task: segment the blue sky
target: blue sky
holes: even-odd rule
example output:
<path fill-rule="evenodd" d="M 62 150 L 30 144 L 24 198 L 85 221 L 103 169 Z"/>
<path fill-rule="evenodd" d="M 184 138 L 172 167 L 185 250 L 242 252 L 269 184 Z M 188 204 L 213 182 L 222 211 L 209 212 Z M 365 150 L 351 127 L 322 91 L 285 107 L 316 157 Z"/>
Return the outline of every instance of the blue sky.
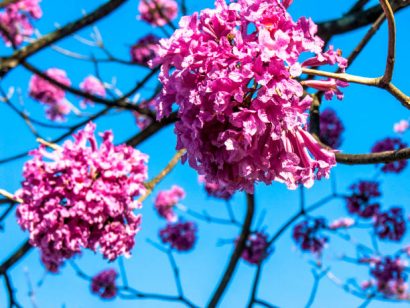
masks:
<path fill-rule="evenodd" d="M 89 293 L 89 283 L 77 277 L 69 265 L 64 266 L 58 275 L 49 274 L 44 277 L 44 267 L 40 264 L 38 251 L 34 250 L 10 272 L 22 307 L 31 307 L 28 292 L 27 275 L 33 286 L 38 307 L 181 307 L 168 302 L 148 301 L 128 302 L 123 300 L 103 301 Z M 383 90 L 356 85 L 344 89 L 345 100 L 325 102 L 324 106 L 336 109 L 346 127 L 342 151 L 348 153 L 368 152 L 376 140 L 393 135 L 392 126 L 398 120 L 409 117 L 409 112 Z M 176 255 L 187 297 L 201 307 L 206 303 L 220 277 L 232 249 L 231 245 L 215 246 L 220 239 L 234 239 L 239 229 L 232 226 L 222 226 L 200 222 L 198 242 L 195 251 Z M 310 271 L 309 256 L 296 251 L 288 230 L 278 241 L 264 271 L 259 293 L 261 298 L 281 307 L 303 307 L 309 296 L 313 280 Z M 138 235 L 131 259 L 125 260 L 130 285 L 142 291 L 172 294 L 176 292 L 171 270 L 165 255 L 147 243 L 146 239 L 158 241 L 157 232 L 164 224 L 157 216 L 152 207 L 154 195 L 144 201 L 142 230 Z M 129 45 L 148 32 L 162 33 L 136 19 L 138 1 L 128 2 L 108 18 L 97 24 L 110 51 L 120 58 L 129 59 Z M 274 184 L 268 187 L 259 184 L 256 190 L 257 218 L 266 210 L 262 225 L 271 234 L 298 210 L 299 191 L 288 191 L 282 184 Z M 206 210 L 217 217 L 227 217 L 223 201 L 207 198 L 202 188 L 197 182 L 197 173 L 186 165 L 180 165 L 160 184 L 156 191 L 178 184 L 186 190 L 187 196 L 182 203 L 198 211 Z M 0 159 L 19 153 L 35 146 L 35 140 L 25 124 L 6 105 L 0 104 L 1 121 L 0 148 Z M 42 34 L 52 31 L 57 23 L 62 25 L 80 16 L 83 9 L 88 12 L 105 2 L 100 0 L 76 0 L 62 1 L 42 0 L 44 16 L 36 25 Z M 349 69 L 349 73 L 373 77 L 379 75 L 384 71 L 387 43 L 387 30 L 385 24 Z M 408 52 L 410 45 L 408 30 L 410 26 L 410 10 L 397 13 L 397 60 L 393 82 L 406 93 L 410 93 Z M 338 17 L 356 1 L 295 0 L 290 10 L 294 17 L 309 16 L 316 22 Z M 150 155 L 149 172 L 151 177 L 156 175 L 173 155 L 176 139 L 170 126 L 137 148 Z M 68 58 L 48 49 L 31 58 L 31 62 L 41 68 L 58 67 L 66 70 L 74 85 L 78 85 L 94 69 L 92 64 Z M 401 174 L 382 176 L 383 206 L 402 205 L 410 215 L 408 182 L 410 167 Z M 241 262 L 220 307 L 245 307 L 255 268 Z M 357 307 L 362 301 L 346 293 L 327 279 L 323 278 L 313 307 Z M 360 280 L 367 278 L 367 269 L 334 261 L 339 252 L 352 251 L 350 246 L 335 239 L 328 247 L 325 260 L 332 266 L 331 271 L 342 278 L 356 277 Z M 101 67 L 102 76 L 107 82 L 115 77 L 119 87 L 125 92 L 144 76 L 144 70 L 134 67 L 107 64 Z M 13 86 L 21 89 L 25 107 L 33 117 L 41 119 L 44 115 L 42 107 L 27 96 L 27 85 L 31 74 L 19 67 L 0 83 L 4 89 Z M 113 129 L 117 142 L 124 141 L 138 131 L 132 116 L 128 113 L 118 112 L 98 122 L 98 130 Z M 355 179 L 367 179 L 375 174 L 375 166 L 361 166 L 355 167 L 339 165 L 333 171 L 339 193 L 344 191 Z M 10 215 L 4 226 L 6 232 L 0 233 L 0 258 L 4 259 L 28 237 L 17 226 L 14 215 Z M 7 164 L 0 165 L 0 187 L 12 191 L 18 189 L 21 178 L 21 169 L 26 158 Z M 117 263 L 107 264 L 99 255 L 86 252 L 76 262 L 87 274 L 92 275 L 107 267 L 117 267 Z M 367 29 L 361 29 L 348 34 L 336 37 L 331 43 L 344 51 L 346 57 L 365 33 Z M 307 204 L 311 204 L 330 193 L 331 181 L 321 181 L 306 191 Z M 335 199 L 316 213 L 331 219 L 346 215 L 343 202 Z M 68 37 L 57 45 L 89 56 L 91 49 Z M 236 215 L 241 218 L 244 214 L 245 200 L 243 193 L 237 193 L 232 202 Z M 212 6 L 212 1 L 207 0 L 195 2 L 187 0 L 189 12 Z M 0 307 L 7 307 L 5 291 L 0 287 Z M 364 232 L 353 234 L 367 243 L 370 237 Z M 381 244 L 385 251 L 395 250 L 399 245 Z M 38 131 L 51 137 L 61 134 L 45 129 Z M 389 303 L 371 303 L 370 307 L 389 307 Z M 79 33 L 85 37 L 89 36 L 91 27 Z M 69 100 L 77 105 L 79 99 L 69 95 Z M 44 278 L 42 287 L 38 287 L 36 282 Z M 1 47 L 0 54 L 6 54 L 8 49 Z M 149 89 L 141 91 L 141 95 L 149 95 Z M 410 242 L 408 235 L 401 244 Z M 405 134 L 404 139 L 410 142 L 409 136 Z M 377 1 L 370 1 L 371 6 Z"/>

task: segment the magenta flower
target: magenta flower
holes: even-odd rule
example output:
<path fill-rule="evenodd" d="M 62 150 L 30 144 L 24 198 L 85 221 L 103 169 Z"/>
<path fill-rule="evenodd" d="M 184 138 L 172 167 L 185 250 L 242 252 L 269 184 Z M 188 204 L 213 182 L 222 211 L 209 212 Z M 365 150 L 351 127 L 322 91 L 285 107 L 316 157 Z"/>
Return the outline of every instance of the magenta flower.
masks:
<path fill-rule="evenodd" d="M 178 223 L 170 224 L 170 223 L 164 228 L 160 230 L 159 235 L 161 239 L 164 244 L 168 244 L 174 249 L 181 251 L 188 251 L 192 249 L 197 239 L 197 228 L 194 222 L 179 222 Z"/>
<path fill-rule="evenodd" d="M 91 287 L 91 292 L 99 296 L 104 299 L 111 299 L 115 297 L 117 293 L 117 287 L 115 281 L 118 276 L 117 272 L 113 269 L 108 269 L 101 272 L 92 278 Z"/>
<path fill-rule="evenodd" d="M 315 254 L 321 254 L 322 251 L 325 245 L 328 241 L 328 238 L 321 234 L 322 230 L 326 229 L 326 221 L 322 218 L 310 218 L 303 221 L 296 225 L 293 230 L 293 238 L 296 243 L 302 251 L 309 251 Z"/>
<path fill-rule="evenodd" d="M 220 184 L 209 182 L 206 181 L 204 176 L 200 176 L 199 175 L 198 180 L 200 183 L 204 183 L 204 187 L 208 195 L 217 198 L 225 200 L 229 200 L 232 198 L 233 194 L 229 191 L 226 188 L 226 187 Z"/>
<path fill-rule="evenodd" d="M 377 262 L 371 271 L 371 275 L 375 278 L 378 291 L 382 293 L 386 296 L 401 299 L 405 299 L 410 297 L 410 294 L 406 291 L 408 287 L 407 282 L 406 266 L 406 262 L 398 258 L 386 257 L 381 260 L 382 261 Z"/>
<path fill-rule="evenodd" d="M 377 213 L 374 224 L 374 230 L 377 236 L 382 239 L 387 239 L 393 241 L 400 241 L 403 237 L 406 231 L 406 222 L 403 211 L 402 207 L 391 207 L 388 211 Z"/>
<path fill-rule="evenodd" d="M 407 144 L 403 142 L 400 138 L 386 138 L 378 142 L 372 147 L 371 152 L 374 153 L 386 151 L 397 151 L 399 150 L 407 147 Z M 384 164 L 382 168 L 380 169 L 385 173 L 400 173 L 407 165 L 407 160 L 398 160 L 400 161 L 396 161 Z"/>
<path fill-rule="evenodd" d="M 90 75 L 90 76 L 86 77 L 82 83 L 80 85 L 80 89 L 86 93 L 89 94 L 101 97 L 105 97 L 106 95 L 106 90 L 102 82 L 94 76 Z M 91 102 L 90 101 L 86 99 L 81 102 L 81 105 L 85 107 L 86 104 Z"/>
<path fill-rule="evenodd" d="M 405 120 L 398 121 L 400 122 L 395 123 L 393 128 L 394 132 L 399 133 L 403 133 L 407 130 L 408 130 L 410 123 L 409 125 L 409 121 Z"/>
<path fill-rule="evenodd" d="M 174 185 L 168 190 L 160 191 L 157 196 L 154 203 L 155 208 L 160 216 L 164 218 L 169 222 L 176 222 L 178 218 L 173 209 L 173 208 L 179 201 L 185 197 L 185 192 L 180 186 Z"/>
<path fill-rule="evenodd" d="M 329 229 L 335 230 L 337 229 L 348 228 L 354 225 L 355 223 L 355 222 L 352 218 L 346 217 L 342 218 L 340 218 L 335 220 L 329 225 Z"/>
<path fill-rule="evenodd" d="M 34 99 L 46 105 L 47 107 L 46 112 L 49 119 L 54 120 L 63 120 L 67 114 L 71 111 L 71 105 L 66 101 L 65 94 L 64 90 L 52 84 L 46 80 L 37 75 L 33 75 L 29 83 L 29 95 Z M 65 71 L 55 68 L 50 68 L 44 73 L 49 77 L 58 82 L 66 86 L 70 86 L 71 82 L 68 78 Z"/>
<path fill-rule="evenodd" d="M 0 23 L 7 31 L 8 35 L 4 34 L 3 31 L 0 31 L 0 35 L 5 41 L 7 46 L 13 45 L 20 45 L 24 39 L 30 37 L 34 33 L 34 29 L 31 23 L 31 19 L 38 19 L 42 17 L 42 11 L 39 5 L 40 0 L 21 0 L 14 3 L 8 4 L 3 12 L 0 12 Z"/>
<path fill-rule="evenodd" d="M 337 148 L 341 146 L 342 140 L 342 135 L 345 129 L 343 124 L 333 109 L 328 108 L 323 111 L 320 115 L 320 140 L 325 144 L 333 148 Z"/>
<path fill-rule="evenodd" d="M 140 0 L 138 8 L 140 14 L 140 18 L 150 24 L 154 26 L 163 26 L 167 24 L 176 18 L 178 13 L 178 3 L 174 0 Z"/>
<path fill-rule="evenodd" d="M 147 66 L 149 61 L 153 59 L 157 56 L 159 39 L 158 37 L 152 34 L 150 34 L 140 39 L 132 46 L 130 51 L 132 60 L 132 62 L 142 65 Z"/>
<path fill-rule="evenodd" d="M 152 61 L 152 66 L 162 64 L 160 78 L 163 88 L 157 100 L 157 109 L 159 118 L 167 117 L 172 111 L 174 102 L 178 105 L 179 120 L 175 126 L 178 149 L 186 148 L 187 152 L 184 159 L 209 182 L 223 186 L 231 193 L 238 189 L 252 192 L 255 182 L 271 183 L 277 181 L 286 183 L 289 188 L 294 189 L 301 183 L 310 188 L 316 179 L 329 176 L 330 170 L 336 163 L 334 153 L 321 147 L 306 130 L 307 111 L 312 100 L 309 95 L 304 95 L 303 87 L 295 78 L 301 71 L 298 58 L 304 52 L 314 53 L 325 64 L 332 64 L 335 58 L 322 53 L 323 41 L 316 35 L 317 27 L 310 19 L 302 18 L 295 23 L 279 0 L 241 0 L 228 4 L 221 0 L 217 0 L 215 9 L 207 9 L 189 16 L 182 17 L 179 27 L 169 39 L 160 41 L 159 57 Z M 334 62 L 343 69 L 345 60 L 340 57 Z"/>
<path fill-rule="evenodd" d="M 242 253 L 241 258 L 251 264 L 257 265 L 268 256 L 270 252 L 268 249 L 268 238 L 267 234 L 260 232 L 252 232 L 248 237 L 245 244 L 245 247 Z"/>
<path fill-rule="evenodd" d="M 381 204 L 374 200 L 381 196 L 379 188 L 379 183 L 375 181 L 360 181 L 352 185 L 349 188 L 352 192 L 350 196 L 346 197 L 347 207 L 349 213 L 358 215 L 363 218 L 368 218 L 372 217 L 378 213 Z"/>
<path fill-rule="evenodd" d="M 56 272 L 63 261 L 77 255 L 85 248 L 95 251 L 99 249 L 105 258 L 113 260 L 120 255 L 129 255 L 134 245 L 134 237 L 140 228 L 141 216 L 134 214 L 134 209 L 138 209 L 142 205 L 134 199 L 145 192 L 144 182 L 147 178 L 147 156 L 126 145 L 114 146 L 112 133 L 107 131 L 101 134 L 102 142 L 99 147 L 94 136 L 95 124 L 89 123 L 85 128 L 74 135 L 74 141 L 69 140 L 52 152 L 48 152 L 44 146 L 31 152 L 33 158 L 25 164 L 23 171 L 24 180 L 21 188 L 15 195 L 23 200 L 17 209 L 18 222 L 22 229 L 29 231 L 31 245 L 40 248 L 41 258 L 48 270 Z"/>

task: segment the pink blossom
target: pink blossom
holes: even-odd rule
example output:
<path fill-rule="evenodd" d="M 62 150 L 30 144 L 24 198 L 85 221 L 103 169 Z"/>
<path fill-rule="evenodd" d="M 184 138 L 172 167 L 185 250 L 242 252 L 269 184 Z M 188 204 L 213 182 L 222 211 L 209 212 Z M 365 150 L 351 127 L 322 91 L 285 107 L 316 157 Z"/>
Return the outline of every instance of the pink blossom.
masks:
<path fill-rule="evenodd" d="M 117 272 L 113 269 L 108 269 L 101 272 L 92 278 L 91 287 L 91 291 L 99 296 L 104 299 L 110 299 L 115 297 L 117 293 L 117 287 L 115 281 L 118 276 Z"/>
<path fill-rule="evenodd" d="M 168 190 L 160 191 L 157 196 L 154 203 L 157 211 L 159 215 L 165 219 L 170 222 L 177 222 L 177 216 L 173 210 L 173 208 L 179 201 L 185 197 L 185 192 L 180 186 L 174 185 Z"/>
<path fill-rule="evenodd" d="M 140 0 L 138 9 L 140 14 L 140 18 L 150 24 L 154 26 L 163 26 L 167 24 L 174 19 L 175 19 L 178 13 L 178 3 L 174 0 Z"/>
<path fill-rule="evenodd" d="M 351 218 L 346 217 L 344 218 L 340 218 L 333 221 L 329 226 L 329 228 L 335 230 L 335 229 L 348 228 L 354 225 L 355 223 L 355 221 Z"/>
<path fill-rule="evenodd" d="M 70 112 L 71 108 L 70 104 L 66 101 L 65 96 L 65 91 L 57 86 L 54 85 L 37 75 L 33 75 L 29 83 L 29 95 L 34 99 L 48 106 L 46 112 L 48 117 L 52 120 L 60 120 L 64 119 L 66 115 Z M 49 77 L 58 82 L 66 86 L 70 86 L 71 82 L 68 78 L 65 71 L 55 68 L 50 68 L 44 73 Z"/>
<path fill-rule="evenodd" d="M 308 251 L 315 254 L 320 254 L 328 241 L 328 238 L 322 234 L 322 230 L 326 229 L 326 221 L 322 218 L 309 218 L 299 223 L 294 227 L 292 236 L 297 245 L 299 246 L 302 251 Z"/>
<path fill-rule="evenodd" d="M 44 146 L 31 152 L 33 158 L 24 165 L 22 188 L 15 195 L 24 201 L 17 208 L 18 222 L 22 229 L 29 231 L 31 245 L 40 248 L 41 258 L 48 270 L 56 272 L 63 261 L 77 255 L 85 248 L 95 251 L 99 249 L 105 258 L 113 260 L 120 255 L 129 255 L 134 245 L 134 237 L 140 228 L 141 216 L 134 214 L 134 210 L 142 206 L 134 199 L 145 192 L 144 182 L 147 178 L 147 156 L 126 145 L 114 146 L 112 133 L 108 131 L 101 134 L 102 142 L 99 148 L 94 134 L 95 124 L 89 123 L 85 128 L 74 135 L 74 141 L 69 140 L 50 153 Z"/>
<path fill-rule="evenodd" d="M 0 35 L 5 41 L 8 46 L 13 45 L 19 45 L 23 42 L 24 38 L 30 37 L 34 33 L 34 29 L 31 23 L 31 19 L 39 19 L 42 15 L 42 11 L 39 5 L 40 0 L 22 0 L 12 3 L 6 6 L 4 11 L 0 13 L 0 23 L 7 31 L 9 35 L 5 35 L 1 30 Z"/>
<path fill-rule="evenodd" d="M 174 127 L 177 137 L 177 149 L 186 149 L 187 153 L 183 158 L 209 182 L 224 186 L 230 192 L 240 189 L 253 192 L 254 182 L 271 183 L 275 181 L 283 182 L 293 190 L 301 183 L 310 188 L 316 179 L 329 176 L 330 170 L 336 163 L 334 153 L 321 147 L 306 130 L 307 111 L 312 100 L 310 96 L 304 94 L 303 87 L 288 71 L 293 67 L 297 74 L 300 55 L 305 52 L 314 53 L 318 58 L 323 57 L 325 64 L 334 62 L 343 68 L 344 62 L 330 52 L 322 54 L 323 42 L 316 34 L 317 27 L 310 19 L 302 18 L 295 23 L 279 0 L 242 0 L 229 4 L 222 0 L 216 0 L 216 9 L 207 9 L 189 16 L 182 17 L 178 28 L 170 38 L 161 40 L 158 58 L 152 61 L 152 66 L 162 64 L 159 78 L 163 87 L 157 99 L 157 108 L 159 119 L 167 116 L 172 112 L 174 102 L 178 105 L 179 120 Z M 335 92 L 341 99 L 339 84 L 326 87 L 329 95 Z"/>
<path fill-rule="evenodd" d="M 397 123 L 394 124 L 394 129 L 393 127 L 394 132 L 399 133 L 404 133 L 409 127 L 409 121 L 405 120 L 402 120 Z"/>
<path fill-rule="evenodd" d="M 406 228 L 406 223 L 403 209 L 400 207 L 393 207 L 388 210 L 384 212 L 380 212 L 376 214 L 375 219 L 374 226 L 374 230 L 377 236 L 382 239 L 387 239 L 393 241 L 400 241 L 403 237 L 406 232 L 407 226 Z"/>
<path fill-rule="evenodd" d="M 153 59 L 157 56 L 158 49 L 159 47 L 158 42 L 159 44 L 159 38 L 154 35 L 150 34 L 140 39 L 132 46 L 130 51 L 132 60 L 132 62 L 142 65 L 147 66 L 149 61 Z"/>
<path fill-rule="evenodd" d="M 172 224 L 168 224 L 165 228 L 161 229 L 159 234 L 161 239 L 163 243 L 167 243 L 174 249 L 181 251 L 188 251 L 192 249 L 197 239 L 197 228 L 194 222 L 179 222 Z"/>
<path fill-rule="evenodd" d="M 80 85 L 80 89 L 84 91 L 85 93 L 101 97 L 105 97 L 106 95 L 106 91 L 104 86 L 102 82 L 94 76 L 90 75 L 91 76 L 86 77 L 82 83 Z M 86 99 L 82 101 L 82 105 L 84 106 L 88 103 L 90 103 L 90 101 Z"/>
<path fill-rule="evenodd" d="M 323 111 L 320 115 L 320 140 L 327 145 L 333 148 L 337 148 L 341 146 L 342 140 L 342 135 L 345 129 L 343 124 L 333 109 L 328 108 Z"/>
<path fill-rule="evenodd" d="M 245 247 L 241 256 L 244 260 L 251 264 L 258 264 L 268 256 L 270 252 L 268 249 L 268 237 L 266 233 L 260 232 L 254 232 L 249 235 L 247 241 L 246 239 Z"/>

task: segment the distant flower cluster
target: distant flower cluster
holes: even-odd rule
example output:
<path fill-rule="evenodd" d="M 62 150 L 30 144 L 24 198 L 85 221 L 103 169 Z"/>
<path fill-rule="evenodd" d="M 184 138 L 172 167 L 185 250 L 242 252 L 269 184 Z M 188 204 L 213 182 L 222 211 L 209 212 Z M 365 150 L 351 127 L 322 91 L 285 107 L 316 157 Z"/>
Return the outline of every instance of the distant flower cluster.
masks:
<path fill-rule="evenodd" d="M 104 299 L 110 299 L 115 297 L 117 293 L 117 287 L 115 281 L 118 276 L 117 272 L 113 269 L 109 269 L 101 272 L 92 278 L 91 285 L 91 292 L 99 296 Z"/>
<path fill-rule="evenodd" d="M 132 62 L 136 63 L 141 65 L 148 66 L 148 61 L 152 60 L 157 56 L 159 39 L 158 37 L 152 34 L 149 34 L 140 39 L 132 46 L 130 51 L 131 55 Z"/>
<path fill-rule="evenodd" d="M 180 186 L 174 185 L 168 190 L 164 190 L 159 192 L 155 200 L 154 204 L 158 214 L 169 222 L 175 222 L 179 219 L 173 209 L 178 202 L 185 197 L 185 192 Z"/>
<path fill-rule="evenodd" d="M 262 261 L 268 256 L 270 252 L 268 248 L 268 235 L 262 232 L 258 231 L 256 232 L 252 232 L 248 237 L 245 243 L 245 247 L 242 253 L 241 257 L 246 261 L 251 264 L 258 264 Z"/>
<path fill-rule="evenodd" d="M 64 120 L 65 116 L 70 113 L 71 109 L 71 104 L 67 100 L 65 96 L 65 90 L 64 90 L 57 86 L 52 84 L 48 81 L 37 75 L 33 75 L 29 83 L 29 95 L 34 99 L 46 105 L 46 114 L 49 119 L 59 121 Z M 71 86 L 71 81 L 67 76 L 65 71 L 60 69 L 55 68 L 51 68 L 44 72 L 50 78 L 66 86 Z"/>
<path fill-rule="evenodd" d="M 167 24 L 174 19 L 175 19 L 178 13 L 178 3 L 174 0 L 140 0 L 139 7 L 138 7 L 141 19 L 154 26 L 163 26 Z"/>
<path fill-rule="evenodd" d="M 404 143 L 400 138 L 393 137 L 395 138 L 386 138 L 378 142 L 372 147 L 371 152 L 374 153 L 386 151 L 395 151 L 406 148 L 408 144 Z M 381 170 L 385 173 L 400 173 L 407 165 L 407 160 L 397 160 L 399 161 L 390 162 L 382 165 Z"/>
<path fill-rule="evenodd" d="M 334 110 L 328 108 L 323 111 L 320 115 L 320 140 L 327 145 L 333 148 L 339 148 L 342 143 L 342 135 L 345 129 L 343 124 L 339 118 Z"/>
<path fill-rule="evenodd" d="M 204 183 L 204 187 L 206 192 L 209 196 L 225 200 L 230 200 L 232 197 L 233 193 L 227 190 L 225 186 L 217 183 L 209 182 L 205 181 L 205 177 L 200 175 L 198 179 L 200 183 Z"/>
<path fill-rule="evenodd" d="M 63 145 L 50 152 L 43 146 L 31 152 L 33 158 L 24 165 L 22 188 L 15 195 L 23 201 L 17 208 L 18 224 L 30 233 L 30 243 L 41 250 L 41 258 L 48 270 L 56 272 L 64 260 L 80 253 L 82 249 L 100 250 L 105 258 L 113 260 L 122 255 L 129 255 L 134 245 L 134 237 L 140 228 L 141 216 L 133 213 L 142 205 L 133 199 L 145 192 L 144 182 L 147 177 L 147 156 L 126 145 L 114 146 L 112 133 L 107 131 L 101 134 L 102 142 L 99 148 L 94 133 L 96 125 L 89 123 L 85 128 L 74 135 L 74 141 L 66 141 Z"/>
<path fill-rule="evenodd" d="M 42 16 L 42 12 L 41 8 L 39 4 L 42 0 L 19 0 L 21 1 L 16 1 L 7 5 L 6 6 L 4 11 L 0 12 L 0 23 L 7 32 L 7 34 L 0 30 L 0 35 L 4 40 L 8 46 L 13 45 L 17 46 L 21 44 L 27 38 L 31 37 L 34 32 L 34 28 L 32 24 L 32 19 L 40 19 Z"/>
<path fill-rule="evenodd" d="M 313 99 L 304 93 L 302 85 L 294 78 L 301 75 L 303 66 L 337 65 L 343 71 L 347 65 L 339 50 L 330 49 L 323 52 L 323 41 L 316 35 L 317 27 L 311 20 L 303 17 L 294 22 L 285 7 L 292 1 L 285 2 L 260 0 L 241 0 L 228 4 L 222 0 L 216 0 L 216 9 L 207 9 L 189 16 L 182 17 L 179 27 L 169 39 L 160 40 L 159 56 L 150 64 L 155 65 L 162 64 L 160 78 L 163 88 L 157 99 L 159 119 L 169 115 L 175 102 L 179 107 L 179 119 L 174 128 L 178 138 L 177 149 L 187 148 L 186 159 L 207 181 L 225 187 L 230 193 L 241 189 L 252 193 L 255 181 L 269 184 L 273 181 L 283 182 L 293 190 L 301 183 L 310 188 L 316 179 L 329 176 L 330 169 L 336 164 L 334 153 L 321 147 L 306 130 L 307 116 L 306 112 Z M 324 91 L 327 98 L 336 95 L 340 100 L 343 96 L 340 88 L 348 84 L 333 80 L 313 80 L 307 86 Z M 299 64 L 299 56 L 305 52 L 314 53 L 312 57 Z"/>
<path fill-rule="evenodd" d="M 323 230 L 327 229 L 326 221 L 322 218 L 309 218 L 299 223 L 294 227 L 293 232 L 293 239 L 302 251 L 307 251 L 315 254 L 320 255 L 323 249 L 328 241 L 328 237 L 323 234 Z"/>
<path fill-rule="evenodd" d="M 166 225 L 166 227 L 160 230 L 159 235 L 161 239 L 164 244 L 169 244 L 171 248 L 172 248 L 178 251 L 188 251 L 193 248 L 197 238 L 197 227 L 195 223 L 191 222 L 179 222 L 175 223 L 170 223 Z"/>

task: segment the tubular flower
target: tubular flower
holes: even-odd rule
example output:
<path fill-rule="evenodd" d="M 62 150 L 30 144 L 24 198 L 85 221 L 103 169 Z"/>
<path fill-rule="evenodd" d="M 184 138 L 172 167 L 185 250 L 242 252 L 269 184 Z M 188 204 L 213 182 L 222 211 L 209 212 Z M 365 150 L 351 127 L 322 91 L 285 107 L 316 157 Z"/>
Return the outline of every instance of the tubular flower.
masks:
<path fill-rule="evenodd" d="M 388 239 L 394 241 L 400 241 L 404 235 L 406 231 L 406 223 L 402 207 L 393 207 L 388 210 L 389 211 L 378 213 L 375 218 L 374 228 L 375 232 L 379 238 L 384 239 Z"/>
<path fill-rule="evenodd" d="M 164 26 L 177 17 L 178 11 L 178 3 L 174 0 L 140 0 L 138 9 L 140 14 L 140 18 L 150 24 L 154 26 Z"/>
<path fill-rule="evenodd" d="M 370 273 L 375 278 L 375 282 L 378 291 L 382 293 L 386 296 L 395 298 L 400 299 L 410 299 L 410 295 L 407 291 L 408 285 L 407 286 L 406 262 L 398 258 L 385 257 L 374 265 Z"/>
<path fill-rule="evenodd" d="M 204 176 L 199 176 L 198 179 L 200 183 L 204 183 L 204 187 L 208 195 L 217 198 L 225 200 L 229 200 L 232 198 L 233 194 L 224 187 L 219 184 L 215 183 L 208 182 L 206 181 Z"/>
<path fill-rule="evenodd" d="M 99 296 L 104 299 L 110 299 L 115 297 L 117 293 L 117 287 L 115 281 L 118 276 L 117 272 L 113 269 L 109 269 L 101 272 L 92 278 L 91 287 L 91 291 Z"/>
<path fill-rule="evenodd" d="M 352 185 L 348 188 L 353 192 L 350 196 L 346 197 L 347 207 L 349 213 L 358 215 L 363 218 L 368 218 L 372 217 L 378 213 L 380 206 L 378 202 L 374 200 L 381 196 L 379 188 L 379 183 L 375 181 L 360 181 Z"/>
<path fill-rule="evenodd" d="M 160 191 L 157 196 L 154 203 L 157 211 L 160 216 L 164 218 L 169 222 L 176 222 L 178 218 L 173 209 L 173 208 L 179 201 L 185 197 L 185 191 L 180 187 L 176 185 L 173 185 L 170 190 Z"/>
<path fill-rule="evenodd" d="M 19 45 L 23 42 L 24 38 L 28 38 L 34 33 L 34 29 L 31 23 L 31 19 L 38 19 L 42 17 L 42 11 L 39 5 L 40 0 L 21 0 L 14 3 L 8 4 L 3 12 L 0 12 L 0 23 L 8 33 L 7 35 L 0 30 L 0 35 L 5 41 L 7 46 L 14 45 Z"/>
<path fill-rule="evenodd" d="M 102 82 L 94 76 L 90 75 L 90 76 L 86 77 L 80 85 L 80 89 L 84 91 L 85 93 L 98 96 L 101 97 L 105 97 L 106 95 L 106 90 Z M 86 106 L 86 104 L 91 102 L 90 101 L 86 99 L 81 102 L 82 107 Z"/>
<path fill-rule="evenodd" d="M 157 55 L 159 39 L 158 37 L 152 34 L 150 34 L 140 39 L 132 46 L 130 51 L 131 55 L 132 62 L 142 65 L 146 66 L 148 65 L 148 61 L 154 59 Z"/>
<path fill-rule="evenodd" d="M 279 0 L 240 0 L 228 5 L 222 0 L 216 0 L 216 9 L 207 9 L 189 16 L 182 17 L 179 27 L 169 39 L 160 40 L 159 57 L 151 62 L 152 66 L 162 64 L 160 78 L 163 88 L 157 99 L 158 118 L 166 117 L 171 113 L 173 102 L 178 105 L 179 120 L 175 126 L 178 149 L 187 148 L 184 159 L 208 181 L 222 186 L 231 192 L 239 189 L 252 192 L 254 182 L 262 182 L 269 184 L 273 181 L 285 182 L 289 188 L 294 189 L 301 183 L 310 188 L 316 179 L 329 176 L 330 169 L 336 164 L 334 153 L 322 148 L 305 129 L 307 118 L 306 111 L 312 100 L 309 95 L 305 95 L 301 84 L 293 78 L 301 74 L 301 64 L 297 61 L 302 52 L 313 52 L 315 61 L 321 60 L 320 64 L 336 64 L 342 68 L 346 65 L 344 58 L 322 54 L 323 41 L 316 35 L 317 27 L 310 19 L 302 18 L 295 23 Z"/>
<path fill-rule="evenodd" d="M 49 119 L 54 120 L 63 120 L 65 116 L 71 111 L 71 106 L 68 102 L 65 97 L 65 91 L 57 86 L 54 85 L 37 75 L 33 75 L 29 83 L 29 95 L 34 99 L 46 105 L 47 106 L 46 113 Z M 50 68 L 44 73 L 49 77 L 58 82 L 66 86 L 70 86 L 71 82 L 68 78 L 65 71 L 55 68 Z"/>
<path fill-rule="evenodd" d="M 374 153 L 386 151 L 396 151 L 407 147 L 407 144 L 403 142 L 400 138 L 386 138 L 376 143 L 371 150 L 372 153 Z M 385 173 L 400 173 L 407 165 L 407 160 L 398 160 L 400 161 L 396 161 L 384 164 L 382 168 L 380 169 Z"/>
<path fill-rule="evenodd" d="M 268 241 L 268 237 L 265 233 L 259 232 L 254 232 L 249 235 L 247 240 L 245 244 L 245 247 L 242 253 L 241 258 L 251 264 L 257 265 L 268 256 L 270 252 L 267 251 Z"/>
<path fill-rule="evenodd" d="M 192 249 L 196 241 L 197 237 L 196 232 L 197 234 L 197 228 L 194 222 L 179 222 L 172 224 L 168 224 L 165 228 L 161 229 L 159 235 L 163 243 L 167 243 L 174 249 L 181 251 L 188 251 Z"/>
<path fill-rule="evenodd" d="M 321 234 L 321 230 L 326 229 L 326 221 L 322 218 L 311 218 L 313 219 L 308 219 L 296 225 L 293 230 L 293 238 L 297 245 L 298 244 L 301 250 L 306 251 L 310 251 L 311 253 L 320 254 L 328 240 L 329 239 Z"/>
<path fill-rule="evenodd" d="M 343 124 L 339 118 L 334 110 L 328 108 L 323 111 L 320 115 L 320 140 L 327 145 L 333 148 L 338 148 L 342 143 L 342 135 L 345 129 Z"/>
<path fill-rule="evenodd" d="M 103 143 L 98 147 L 94 134 L 95 124 L 89 123 L 85 128 L 74 135 L 74 141 L 69 140 L 52 152 L 48 152 L 44 146 L 31 152 L 33 158 L 24 165 L 22 188 L 15 195 L 23 201 L 17 208 L 18 222 L 22 229 L 29 231 L 31 245 L 40 248 L 41 258 L 48 270 L 56 272 L 65 259 L 71 258 L 85 248 L 95 251 L 99 249 L 105 258 L 113 260 L 120 255 L 129 255 L 134 245 L 134 237 L 140 228 L 141 216 L 133 213 L 134 209 L 140 208 L 141 204 L 134 199 L 145 192 L 144 182 L 147 178 L 147 156 L 126 145 L 114 146 L 112 133 L 107 131 L 101 134 Z"/>

